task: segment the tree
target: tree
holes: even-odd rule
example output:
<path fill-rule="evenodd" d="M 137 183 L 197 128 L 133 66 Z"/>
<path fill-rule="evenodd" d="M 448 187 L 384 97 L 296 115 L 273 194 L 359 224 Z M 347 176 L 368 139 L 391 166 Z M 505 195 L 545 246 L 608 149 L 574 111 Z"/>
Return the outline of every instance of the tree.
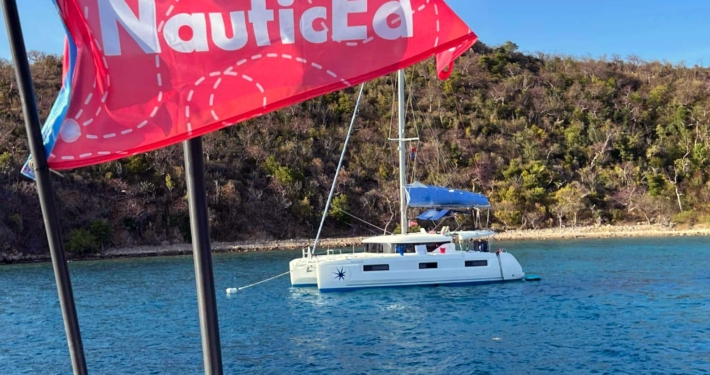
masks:
<path fill-rule="evenodd" d="M 88 230 L 84 229 L 73 229 L 69 234 L 68 243 L 66 247 L 69 252 L 81 255 L 97 251 L 99 246 L 95 237 Z"/>
<path fill-rule="evenodd" d="M 479 42 L 458 60 L 450 80 L 439 82 L 433 59 L 407 69 L 407 136 L 418 136 L 416 159 L 407 162 L 408 181 L 475 191 L 490 196 L 494 222 L 510 228 L 538 228 L 550 225 L 583 225 L 608 221 L 620 224 L 631 222 L 664 223 L 680 211 L 683 217 L 704 221 L 710 212 L 710 130 L 710 70 L 638 60 L 576 58 L 540 53 L 529 55 L 520 52 L 514 42 L 492 47 Z M 314 234 L 313 219 L 325 205 L 357 90 L 351 88 L 260 116 L 205 136 L 206 168 L 211 228 L 215 242 L 295 237 Z M 189 240 L 189 218 L 180 145 L 95 166 L 63 172 L 57 184 L 58 208 L 65 233 L 86 228 L 106 246 L 150 245 L 174 240 Z M 371 234 L 366 225 L 349 225 L 351 218 L 336 207 L 388 231 L 398 219 L 397 147 L 387 140 L 396 134 L 396 74 L 371 80 L 367 85 L 337 189 L 338 193 L 327 222 L 327 236 Z M 18 173 L 28 153 L 22 112 L 12 64 L 0 59 L 0 212 L 6 213 L 0 225 L 1 247 L 32 253 L 45 252 L 46 240 L 28 234 L 42 231 L 42 219 L 32 187 Z M 55 55 L 31 52 L 32 72 L 40 117 L 46 119 L 62 85 L 62 57 Z M 105 218 L 111 233 L 109 241 L 87 226 L 87 212 Z M 76 231 L 77 241 L 91 238 Z M 22 231 L 18 231 L 16 215 L 22 219 Z"/>
<path fill-rule="evenodd" d="M 575 181 L 557 191 L 555 198 L 557 202 L 554 210 L 558 215 L 561 224 L 563 216 L 568 218 L 568 221 L 572 216 L 573 226 L 577 226 L 577 218 L 580 211 L 585 208 L 584 198 L 589 194 L 579 182 Z"/>
<path fill-rule="evenodd" d="M 111 231 L 111 227 L 108 222 L 104 219 L 99 219 L 93 221 L 90 226 L 89 232 L 103 250 L 104 245 L 110 242 Z"/>
<path fill-rule="evenodd" d="M 538 225 L 540 221 L 541 221 L 547 216 L 546 207 L 536 203 L 531 209 L 524 214 L 524 221 L 532 227 L 532 229 L 538 229 Z"/>
<path fill-rule="evenodd" d="M 343 224 L 349 224 L 351 221 L 351 217 L 347 213 L 350 209 L 350 205 L 348 196 L 344 194 L 341 194 L 334 197 L 331 203 L 331 207 L 328 213 L 329 216 L 335 218 L 338 223 Z"/>

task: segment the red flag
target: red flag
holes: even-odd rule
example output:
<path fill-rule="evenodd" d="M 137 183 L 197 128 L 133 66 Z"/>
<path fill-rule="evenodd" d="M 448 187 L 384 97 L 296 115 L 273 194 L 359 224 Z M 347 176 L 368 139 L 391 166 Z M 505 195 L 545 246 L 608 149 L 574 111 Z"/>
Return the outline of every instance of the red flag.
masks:
<path fill-rule="evenodd" d="M 44 125 L 50 167 L 57 170 L 97 164 L 170 145 L 321 95 L 343 89 L 414 64 L 438 53 L 437 64 L 442 79 L 449 76 L 453 60 L 472 46 L 478 38 L 442 0 L 147 0 L 56 0 L 70 39 L 70 66 L 73 76 L 62 105 L 55 104 L 56 114 Z"/>

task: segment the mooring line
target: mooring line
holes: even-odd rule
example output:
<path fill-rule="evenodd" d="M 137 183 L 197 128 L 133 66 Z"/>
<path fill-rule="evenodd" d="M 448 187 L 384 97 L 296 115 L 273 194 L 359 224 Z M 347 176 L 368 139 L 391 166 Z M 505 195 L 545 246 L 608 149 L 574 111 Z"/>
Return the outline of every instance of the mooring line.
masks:
<path fill-rule="evenodd" d="M 260 281 L 252 284 L 237 288 L 227 288 L 226 290 L 227 294 L 234 294 L 240 291 L 257 285 L 273 280 L 286 275 L 290 273 L 292 271 L 288 271 L 279 275 Z"/>

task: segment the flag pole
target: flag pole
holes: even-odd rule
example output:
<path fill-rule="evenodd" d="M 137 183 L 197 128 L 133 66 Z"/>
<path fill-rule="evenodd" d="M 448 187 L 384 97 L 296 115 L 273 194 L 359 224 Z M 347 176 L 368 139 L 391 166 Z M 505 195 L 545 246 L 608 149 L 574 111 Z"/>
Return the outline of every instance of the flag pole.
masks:
<path fill-rule="evenodd" d="M 200 322 L 205 375 L 222 375 L 223 372 L 216 297 L 213 269 L 206 198 L 204 171 L 204 160 L 201 136 L 183 142 L 186 178 L 188 194 L 191 230 Z"/>
<path fill-rule="evenodd" d="M 36 184 L 49 246 L 58 293 L 69 349 L 74 374 L 79 375 L 87 374 L 87 370 L 71 283 L 63 246 L 60 228 L 51 184 L 47 159 L 42 137 L 40 122 L 26 50 L 17 7 L 16 0 L 2 0 L 2 5 L 10 47 L 13 59 L 19 94 L 21 99 L 30 152 L 33 157 L 34 170 L 36 177 Z"/>

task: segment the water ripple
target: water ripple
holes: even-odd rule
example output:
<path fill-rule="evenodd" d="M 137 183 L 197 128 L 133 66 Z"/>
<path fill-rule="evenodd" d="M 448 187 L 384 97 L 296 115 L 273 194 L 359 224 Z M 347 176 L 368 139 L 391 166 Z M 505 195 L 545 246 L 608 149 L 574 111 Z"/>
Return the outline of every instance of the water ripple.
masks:
<path fill-rule="evenodd" d="M 214 258 L 225 373 L 292 374 L 540 374 L 555 373 L 632 374 L 689 374 L 710 372 L 710 281 L 705 266 L 710 263 L 710 241 L 703 238 L 673 239 L 505 243 L 529 272 L 542 273 L 542 282 L 466 287 L 434 287 L 366 290 L 323 294 L 314 289 L 291 288 L 287 277 L 227 297 L 223 289 L 245 285 L 281 273 L 297 252 L 220 255 Z M 194 374 L 202 372 L 202 353 L 196 303 L 193 265 L 190 257 L 70 263 L 89 371 L 96 374 Z M 0 361 L 3 374 L 71 374 L 71 367 L 50 264 L 0 267 Z"/>

